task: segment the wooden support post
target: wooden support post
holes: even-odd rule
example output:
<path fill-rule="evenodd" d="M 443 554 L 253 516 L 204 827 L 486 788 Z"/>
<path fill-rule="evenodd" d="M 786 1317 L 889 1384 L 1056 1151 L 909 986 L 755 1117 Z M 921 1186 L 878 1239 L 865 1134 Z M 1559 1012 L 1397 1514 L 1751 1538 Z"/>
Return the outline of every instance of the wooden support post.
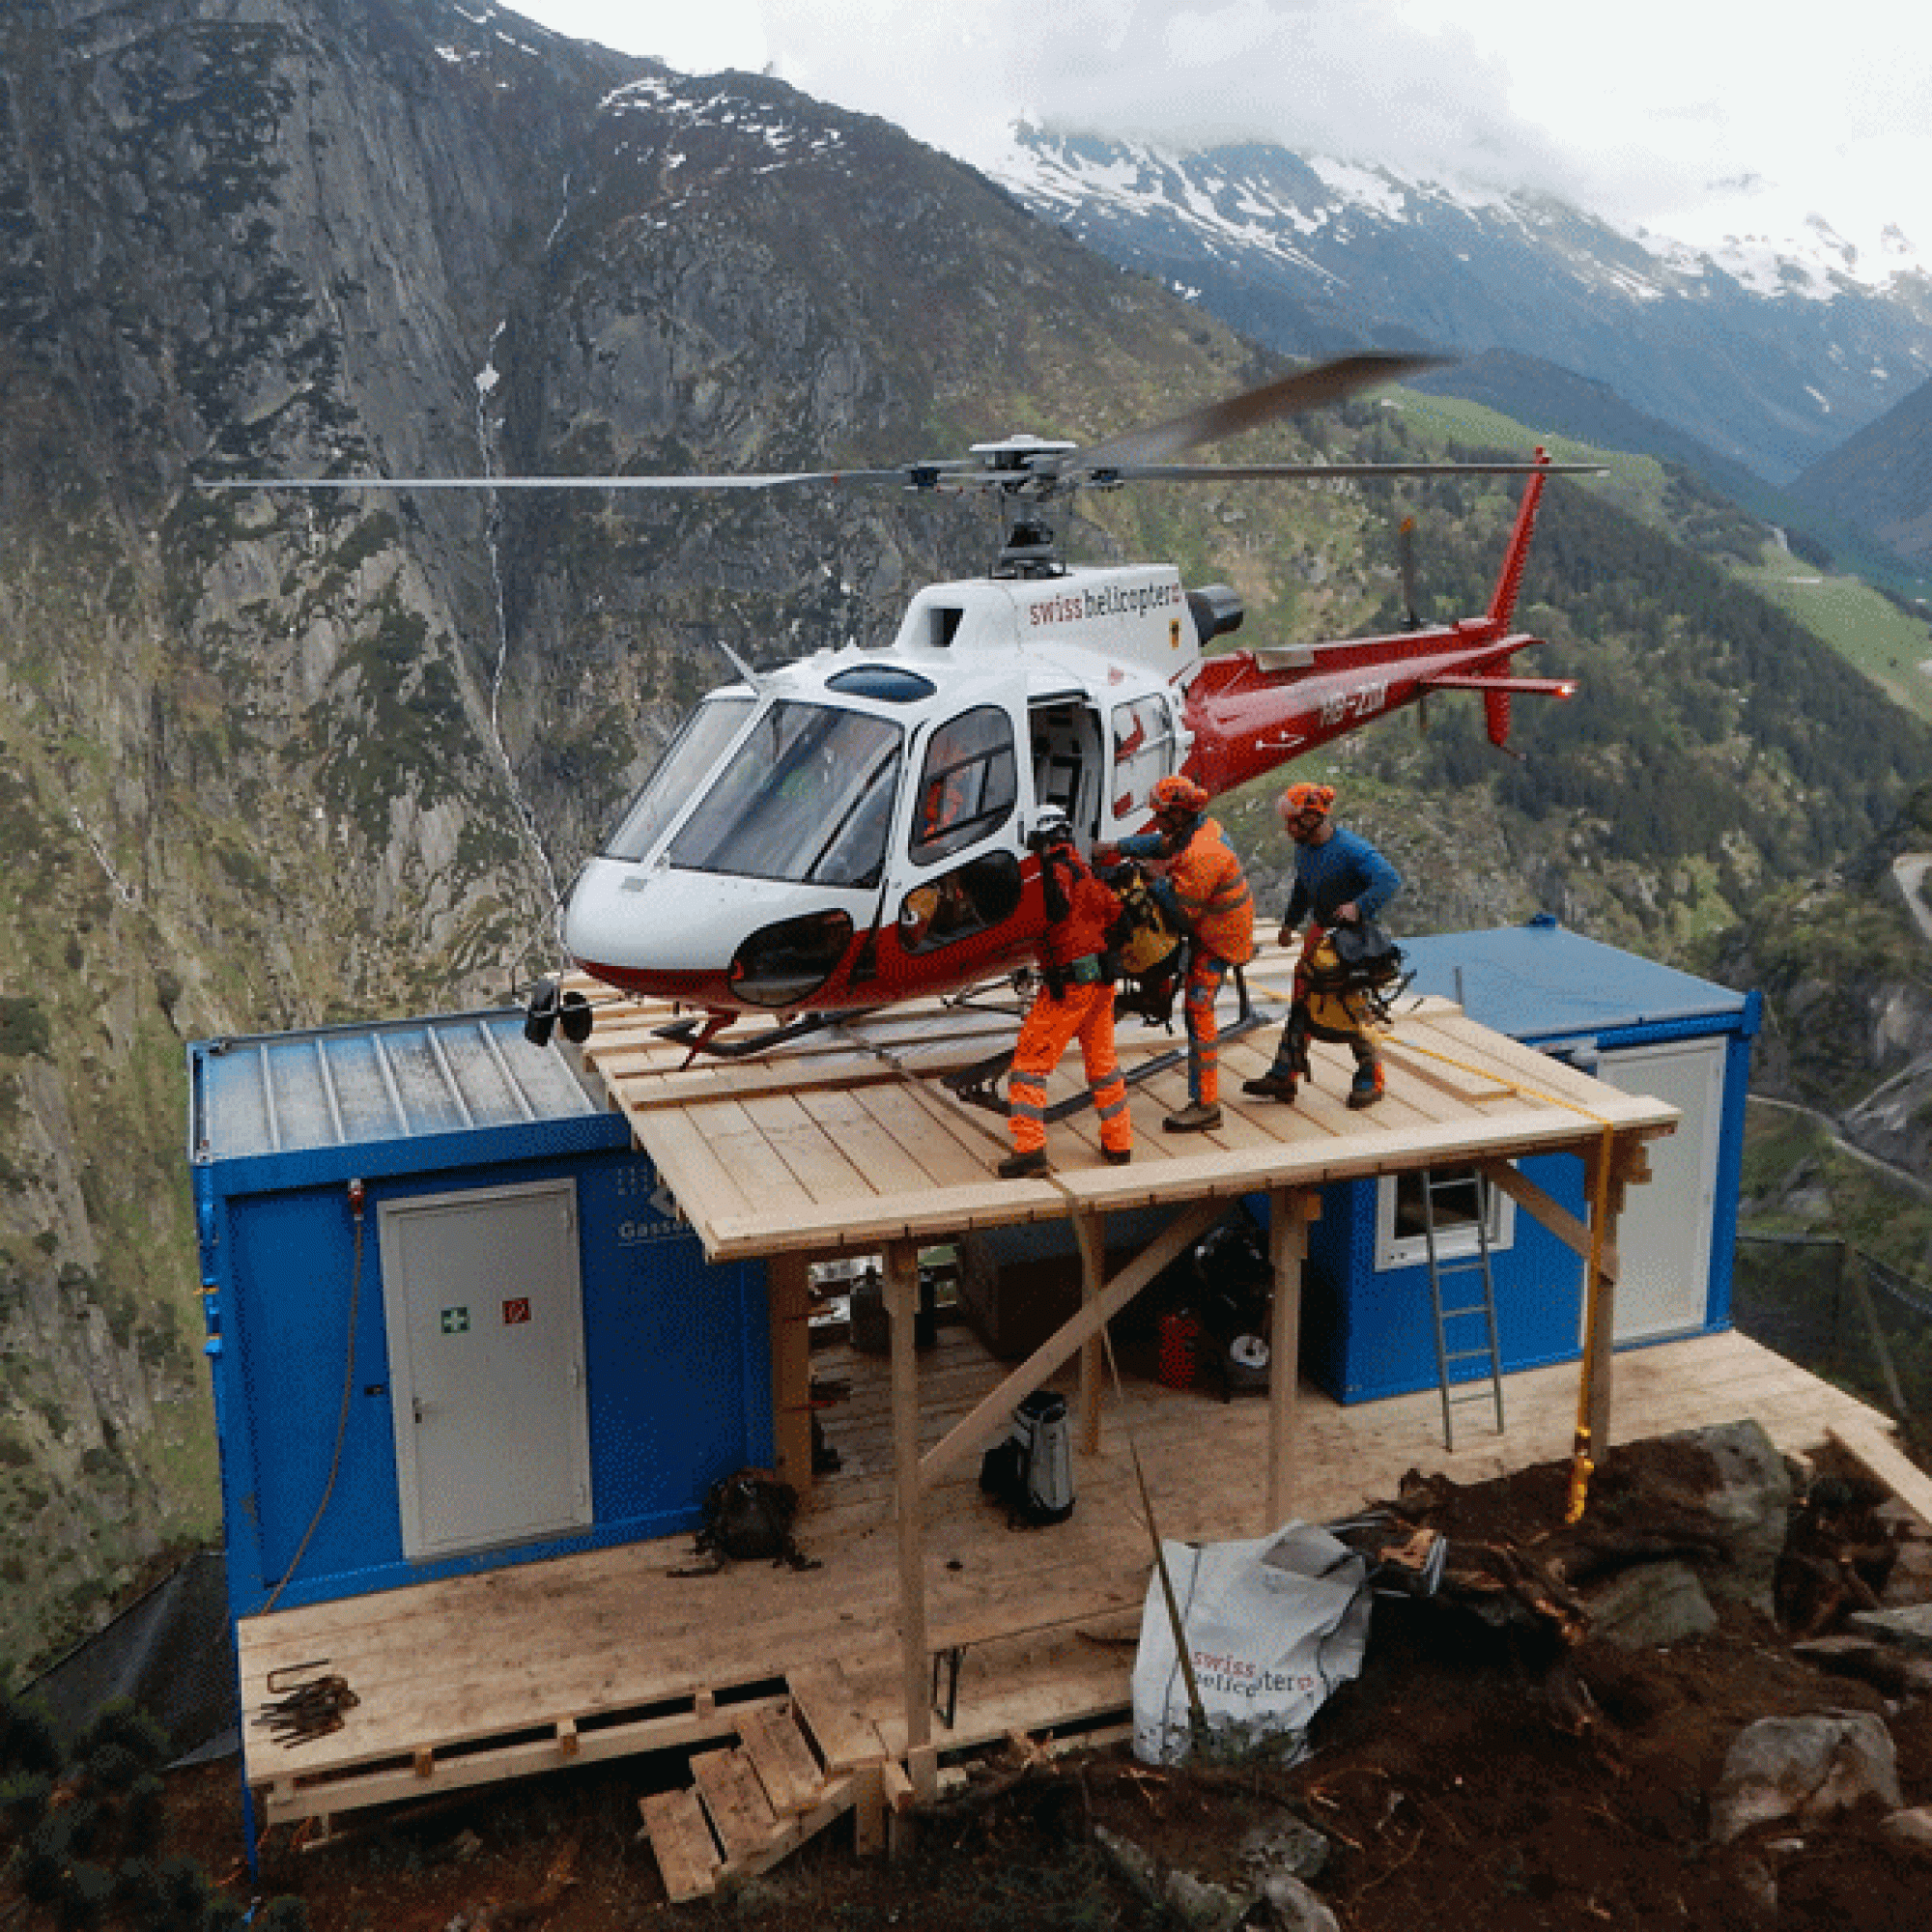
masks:
<path fill-rule="evenodd" d="M 811 1420 L 810 1340 L 810 1299 L 808 1262 L 801 1254 L 772 1256 L 767 1264 L 768 1302 L 772 1363 L 774 1459 L 777 1475 L 803 1498 L 812 1487 Z"/>
<path fill-rule="evenodd" d="M 1299 1329 L 1303 1265 L 1307 1250 L 1307 1224 L 1319 1210 L 1319 1196 L 1278 1187 L 1269 1193 L 1269 1251 L 1273 1281 L 1268 1367 L 1269 1430 L 1265 1514 L 1262 1534 L 1270 1534 L 1289 1519 L 1293 1504 L 1295 1451 L 1294 1427 L 1298 1373 Z"/>
<path fill-rule="evenodd" d="M 1097 1456 L 1101 1446 L 1101 1403 L 1104 1364 L 1102 1336 L 1096 1331 L 1081 1345 L 1078 1397 L 1078 1442 L 1082 1455 Z M 1082 1312 L 1097 1301 L 1105 1286 L 1104 1214 L 1076 1211 L 1072 1221 L 1082 1262 Z"/>
<path fill-rule="evenodd" d="M 919 1293 L 917 1247 L 903 1238 L 888 1244 L 885 1251 L 885 1294 L 890 1313 L 895 1491 L 898 1524 L 900 1621 L 902 1650 L 904 1713 L 908 1747 L 915 1749 L 931 1742 L 931 1693 L 926 1624 L 923 1526 L 923 1510 L 919 1455 L 919 1400 L 915 1327 Z"/>
<path fill-rule="evenodd" d="M 854 1823 L 854 1853 L 861 1858 L 876 1857 L 887 1849 L 888 1800 L 885 1786 L 886 1759 L 861 1767 L 855 1774 Z"/>
<path fill-rule="evenodd" d="M 1585 1391 L 1580 1407 L 1587 1420 L 1592 1459 L 1599 1466 L 1609 1448 L 1612 1411 L 1616 1278 L 1613 1272 L 1600 1269 L 1594 1286 L 1585 1280 L 1585 1301 L 1588 1322 L 1584 1359 Z M 1600 1244 L 1605 1255 L 1614 1253 L 1617 1227 L 1630 1181 L 1647 1179 L 1647 1160 L 1641 1141 L 1628 1135 L 1617 1135 L 1605 1146 L 1600 1142 L 1585 1159 L 1586 1199 L 1593 1203 L 1598 1199 L 1601 1163 L 1607 1157 L 1609 1169 L 1602 1193 L 1605 1209 Z"/>

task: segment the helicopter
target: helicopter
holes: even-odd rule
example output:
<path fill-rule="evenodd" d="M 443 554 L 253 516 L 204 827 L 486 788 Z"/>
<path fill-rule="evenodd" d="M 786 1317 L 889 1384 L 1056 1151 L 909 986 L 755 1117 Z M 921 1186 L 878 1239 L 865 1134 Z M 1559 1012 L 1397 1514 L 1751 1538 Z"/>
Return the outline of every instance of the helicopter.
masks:
<path fill-rule="evenodd" d="M 1065 813 L 1083 851 L 1146 828 L 1156 781 L 1179 773 L 1214 798 L 1394 711 L 1452 690 L 1481 694 L 1490 741 L 1506 750 L 1516 696 L 1569 697 L 1574 682 L 1515 675 L 1511 660 L 1543 640 L 1510 628 L 1541 496 L 1550 474 L 1591 466 L 1525 463 L 1188 465 L 1176 460 L 1191 449 L 1436 365 L 1436 356 L 1367 351 L 1315 364 L 1262 386 L 1084 446 L 1026 434 L 973 445 L 965 457 L 874 469 L 729 476 L 290 479 L 228 487 L 753 490 L 888 484 L 918 493 L 989 496 L 999 508 L 1003 541 L 987 575 L 920 588 L 884 648 L 847 642 L 772 669 L 755 669 L 724 645 L 737 676 L 700 699 L 566 896 L 561 948 L 583 973 L 626 993 L 665 998 L 691 1015 L 665 1029 L 697 1052 L 739 1057 L 853 1013 L 925 995 L 959 995 L 1028 967 L 1046 920 L 1034 830 L 1047 813 Z M 1073 565 L 1064 557 L 1054 523 L 1080 490 L 1112 491 L 1128 482 L 1399 476 L 1448 472 L 1522 474 L 1527 478 L 1492 598 L 1482 614 L 1377 637 L 1208 652 L 1245 620 L 1240 596 L 1226 583 L 1188 588 L 1173 564 Z M 589 1005 L 545 979 L 530 997 L 530 1037 L 588 1036 Z M 774 1024 L 728 1041 L 719 1037 L 749 1015 Z"/>

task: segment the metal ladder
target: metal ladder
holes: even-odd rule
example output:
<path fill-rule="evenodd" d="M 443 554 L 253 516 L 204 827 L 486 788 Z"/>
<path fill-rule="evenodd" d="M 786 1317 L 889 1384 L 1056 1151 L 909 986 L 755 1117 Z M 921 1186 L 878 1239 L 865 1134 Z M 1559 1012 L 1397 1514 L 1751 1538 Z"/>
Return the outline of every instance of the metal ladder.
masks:
<path fill-rule="evenodd" d="M 1488 1362 L 1497 1434 L 1504 1433 L 1504 1404 L 1489 1238 L 1487 1183 L 1478 1176 L 1439 1180 L 1432 1170 L 1421 1175 L 1424 1223 L 1446 1450 L 1455 1451 L 1453 1408 L 1486 1399 L 1480 1386 L 1454 1392 L 1451 1371 L 1459 1364 Z M 1476 1195 L 1476 1251 L 1469 1258 L 1445 1260 L 1439 1255 L 1435 1206 L 1436 1193 L 1473 1184 Z M 1482 1298 L 1463 1305 L 1445 1306 L 1445 1284 L 1465 1276 L 1479 1276 Z M 1480 1317 L 1479 1346 L 1451 1348 L 1450 1324 L 1473 1322 Z"/>

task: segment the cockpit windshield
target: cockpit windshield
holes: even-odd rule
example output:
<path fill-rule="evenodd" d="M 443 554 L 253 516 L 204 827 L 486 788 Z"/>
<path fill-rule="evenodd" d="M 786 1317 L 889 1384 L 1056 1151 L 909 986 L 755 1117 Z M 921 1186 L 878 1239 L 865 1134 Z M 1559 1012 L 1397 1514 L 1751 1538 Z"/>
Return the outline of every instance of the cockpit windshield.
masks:
<path fill-rule="evenodd" d="M 874 887 L 882 880 L 903 734 L 896 724 L 859 712 L 794 700 L 780 700 L 762 713 L 670 843 L 669 863 L 692 870 L 863 889 Z"/>
<path fill-rule="evenodd" d="M 604 848 L 606 857 L 636 863 L 646 858 L 677 812 L 706 783 L 752 713 L 757 699 L 750 696 L 719 696 L 705 699 L 686 721 Z"/>

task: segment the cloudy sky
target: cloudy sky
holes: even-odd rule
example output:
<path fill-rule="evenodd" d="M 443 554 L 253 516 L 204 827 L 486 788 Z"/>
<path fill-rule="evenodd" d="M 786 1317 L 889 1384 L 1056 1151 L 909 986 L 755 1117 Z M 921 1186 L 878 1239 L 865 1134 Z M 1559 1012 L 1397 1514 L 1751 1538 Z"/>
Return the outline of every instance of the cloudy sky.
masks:
<path fill-rule="evenodd" d="M 1865 248 L 1891 223 L 1932 259 L 1932 17 L 1898 0 L 1618 0 L 1615 6 L 1568 7 L 1551 0 L 970 0 L 965 7 L 903 0 L 504 0 L 556 31 L 661 59 L 684 72 L 767 68 L 811 95 L 891 119 L 931 145 L 984 162 L 1014 117 L 1058 127 L 1195 146 L 1240 136 L 1507 186 L 1546 186 L 1618 221 L 1705 243 L 1735 234 L 1788 234 L 1814 213 Z"/>

